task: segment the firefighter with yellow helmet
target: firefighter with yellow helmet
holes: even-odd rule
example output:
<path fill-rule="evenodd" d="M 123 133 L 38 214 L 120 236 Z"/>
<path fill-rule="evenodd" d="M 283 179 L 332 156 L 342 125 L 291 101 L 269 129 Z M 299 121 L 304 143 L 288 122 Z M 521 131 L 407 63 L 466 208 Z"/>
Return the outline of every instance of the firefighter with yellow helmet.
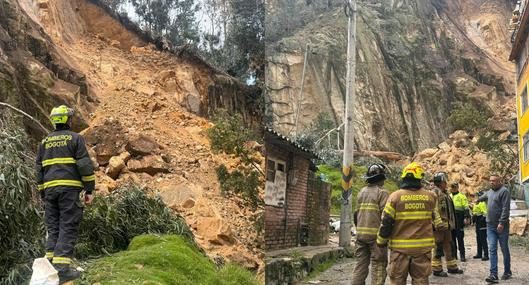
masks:
<path fill-rule="evenodd" d="M 45 204 L 45 221 L 48 233 L 46 244 L 46 256 L 52 263 L 59 273 L 59 280 L 61 284 L 67 281 L 79 278 L 80 273 L 70 267 L 74 249 L 78 234 L 78 230 L 82 217 L 83 207 L 79 200 L 80 193 L 84 188 L 85 194 L 85 203 L 90 204 L 92 200 L 92 192 L 95 187 L 94 169 L 86 148 L 84 140 L 82 136 L 70 130 L 71 121 L 74 111 L 66 106 L 62 105 L 51 110 L 50 119 L 54 127 L 54 131 L 47 135 L 39 145 L 36 163 L 36 174 L 38 187 Z"/>
<path fill-rule="evenodd" d="M 388 268 L 388 273 L 391 285 L 405 285 L 408 274 L 412 277 L 412 284 L 420 285 L 429 283 L 428 278 L 432 271 L 431 264 L 432 250 L 435 242 L 432 224 L 438 229 L 445 227 L 442 222 L 437 209 L 437 196 L 432 192 L 422 188 L 422 180 L 425 174 L 424 169 L 414 161 L 403 169 L 401 177 L 400 189 L 390 195 L 386 204 L 377 238 L 377 245 L 383 246 L 388 244 L 390 249 L 390 260 Z"/>

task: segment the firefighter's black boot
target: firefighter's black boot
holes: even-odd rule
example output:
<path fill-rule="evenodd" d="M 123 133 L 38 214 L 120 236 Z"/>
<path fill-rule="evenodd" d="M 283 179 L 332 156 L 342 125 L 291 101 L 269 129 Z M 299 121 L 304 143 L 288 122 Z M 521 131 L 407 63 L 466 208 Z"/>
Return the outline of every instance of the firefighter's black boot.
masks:
<path fill-rule="evenodd" d="M 79 278 L 80 276 L 80 272 L 74 269 L 69 268 L 66 270 L 60 271 L 58 275 L 59 275 L 59 284 L 62 284 L 68 281 L 71 281 Z"/>

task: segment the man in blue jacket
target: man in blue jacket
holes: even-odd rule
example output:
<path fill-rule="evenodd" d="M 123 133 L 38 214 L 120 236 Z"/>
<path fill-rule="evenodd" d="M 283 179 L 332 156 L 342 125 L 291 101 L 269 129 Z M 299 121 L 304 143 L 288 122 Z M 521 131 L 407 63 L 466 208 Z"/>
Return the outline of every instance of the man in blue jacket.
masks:
<path fill-rule="evenodd" d="M 502 183 L 499 175 L 494 174 L 490 176 L 489 181 L 492 189 L 478 199 L 478 202 L 487 201 L 487 216 L 486 220 L 487 224 L 487 236 L 490 253 L 490 276 L 485 279 L 489 283 L 499 283 L 497 262 L 498 260 L 497 249 L 497 244 L 499 242 L 503 257 L 504 263 L 504 273 L 501 279 L 506 280 L 512 278 L 512 274 L 510 266 L 510 253 L 508 245 L 509 233 L 510 200 L 510 192 Z"/>

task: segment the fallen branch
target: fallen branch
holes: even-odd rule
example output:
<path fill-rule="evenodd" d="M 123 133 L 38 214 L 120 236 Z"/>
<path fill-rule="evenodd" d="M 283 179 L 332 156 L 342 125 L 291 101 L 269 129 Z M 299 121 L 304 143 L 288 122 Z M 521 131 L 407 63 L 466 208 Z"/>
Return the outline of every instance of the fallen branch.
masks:
<path fill-rule="evenodd" d="M 30 115 L 23 111 L 9 104 L 2 102 L 0 102 L 0 106 L 4 106 L 9 108 L 21 114 L 30 119 L 38 125 L 44 132 L 49 133 L 50 131 L 45 127 L 37 120 Z"/>

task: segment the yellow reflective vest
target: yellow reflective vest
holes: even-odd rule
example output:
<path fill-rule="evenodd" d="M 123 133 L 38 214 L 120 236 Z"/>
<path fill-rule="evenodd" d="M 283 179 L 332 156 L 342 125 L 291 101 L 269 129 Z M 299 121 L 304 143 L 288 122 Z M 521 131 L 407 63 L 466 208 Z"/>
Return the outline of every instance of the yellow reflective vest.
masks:
<path fill-rule="evenodd" d="M 451 195 L 454 205 L 456 211 L 460 211 L 464 212 L 468 210 L 469 210 L 469 206 L 467 197 L 463 194 L 460 192 L 459 192 L 455 195 L 451 194 Z"/>
<path fill-rule="evenodd" d="M 483 201 L 475 205 L 474 206 L 472 212 L 473 215 L 476 216 L 485 216 L 487 213 L 487 206 L 485 202 Z"/>

